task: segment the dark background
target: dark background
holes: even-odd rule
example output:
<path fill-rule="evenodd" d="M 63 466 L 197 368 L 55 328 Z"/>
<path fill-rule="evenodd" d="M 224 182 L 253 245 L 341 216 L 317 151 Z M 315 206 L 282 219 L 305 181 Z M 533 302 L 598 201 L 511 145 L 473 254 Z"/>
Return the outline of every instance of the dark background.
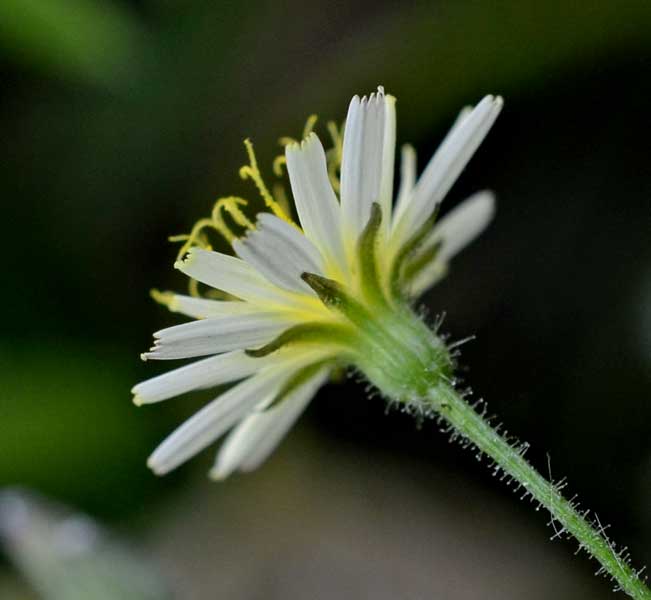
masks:
<path fill-rule="evenodd" d="M 149 300 L 149 288 L 186 289 L 182 276 L 170 268 L 177 250 L 165 238 L 187 231 L 221 194 L 254 195 L 236 174 L 245 157 L 241 139 L 251 136 L 267 174 L 281 135 L 298 135 L 309 113 L 342 120 L 352 94 L 371 92 L 379 83 L 398 98 L 398 142 L 416 145 L 421 169 L 461 107 L 493 92 L 505 96 L 505 108 L 490 135 L 445 202 L 446 209 L 477 189 L 492 188 L 498 195 L 498 216 L 485 235 L 454 261 L 449 277 L 422 299 L 432 316 L 446 310 L 444 329 L 456 338 L 477 334 L 463 349 L 464 378 L 513 434 L 532 443 L 530 460 L 547 475 L 566 477 L 584 505 L 597 511 L 614 540 L 628 544 L 638 566 L 651 562 L 651 171 L 649 161 L 651 78 L 651 4 L 646 0 L 587 2 L 277 2 L 6 0 L 0 6 L 0 189 L 3 250 L 0 341 L 0 484 L 27 486 L 95 515 L 160 563 L 179 598 L 353 598 L 546 599 L 613 597 L 610 583 L 590 577 L 596 567 L 569 542 L 550 543 L 545 514 L 536 512 L 428 421 L 418 428 L 410 417 L 391 411 L 352 381 L 324 388 L 286 441 L 261 470 L 214 485 L 205 478 L 212 450 L 160 481 L 145 468 L 145 459 L 158 441 L 206 399 L 197 395 L 138 410 L 130 404 L 130 386 L 170 366 L 140 363 L 137 355 L 149 346 L 151 332 L 180 320 Z M 15 585 L 7 562 L 0 585 Z"/>

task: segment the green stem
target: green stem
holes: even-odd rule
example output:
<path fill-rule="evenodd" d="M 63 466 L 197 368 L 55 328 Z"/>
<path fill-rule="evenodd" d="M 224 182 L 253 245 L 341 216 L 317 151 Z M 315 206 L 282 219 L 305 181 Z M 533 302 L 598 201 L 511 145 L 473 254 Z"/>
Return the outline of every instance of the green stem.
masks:
<path fill-rule="evenodd" d="M 372 284 L 376 274 L 373 265 L 362 264 L 368 306 L 355 299 L 338 283 L 315 274 L 305 273 L 301 276 L 314 290 L 325 305 L 345 316 L 358 333 L 352 340 L 350 349 L 353 363 L 379 390 L 399 404 L 405 404 L 421 414 L 435 413 L 452 428 L 495 462 L 496 467 L 519 484 L 525 491 L 551 514 L 553 522 L 561 527 L 559 534 L 569 533 L 577 539 L 579 546 L 600 563 L 603 571 L 609 574 L 622 590 L 636 600 L 651 600 L 651 592 L 622 555 L 610 543 L 597 519 L 596 527 L 587 517 L 587 511 L 579 512 L 573 503 L 562 496 L 560 486 L 542 477 L 523 456 L 527 445 L 515 446 L 504 437 L 456 391 L 450 382 L 453 375 L 454 361 L 449 346 L 424 324 L 409 307 L 397 300 L 395 309 L 389 302 L 377 301 L 382 289 Z M 373 263 L 374 227 L 379 226 L 378 213 L 374 209 L 374 215 L 365 231 L 360 253 L 367 263 Z"/>
<path fill-rule="evenodd" d="M 596 528 L 585 516 L 586 512 L 579 513 L 571 502 L 563 497 L 557 486 L 540 475 L 523 456 L 523 447 L 514 447 L 503 437 L 451 387 L 447 383 L 440 381 L 428 391 L 425 401 L 456 431 L 489 457 L 509 476 L 519 483 L 540 505 L 545 507 L 563 530 L 573 535 L 579 543 L 580 547 L 600 563 L 604 571 L 610 574 L 621 590 L 636 600 L 651 600 L 651 592 L 627 562 L 614 548 L 603 533 L 603 527 Z"/>

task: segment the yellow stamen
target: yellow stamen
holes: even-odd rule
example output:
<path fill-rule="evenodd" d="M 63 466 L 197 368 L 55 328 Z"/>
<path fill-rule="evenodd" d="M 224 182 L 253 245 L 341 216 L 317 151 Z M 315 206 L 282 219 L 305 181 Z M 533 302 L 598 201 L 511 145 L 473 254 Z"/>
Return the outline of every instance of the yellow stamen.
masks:
<path fill-rule="evenodd" d="M 342 160 L 343 148 L 343 125 L 341 128 L 333 121 L 327 122 L 327 128 L 334 146 L 326 152 L 326 156 L 328 171 L 328 175 L 331 183 L 337 194 L 340 190 L 340 180 L 339 173 Z"/>
<path fill-rule="evenodd" d="M 203 229 L 210 227 L 216 228 L 212 218 L 202 218 L 194 225 L 190 233 L 172 236 L 167 239 L 172 242 L 184 242 L 177 255 L 177 261 L 182 259 L 189 249 L 194 246 L 205 248 L 206 244 L 206 238 L 201 235 Z"/>
<path fill-rule="evenodd" d="M 319 117 L 315 114 L 311 114 L 308 118 L 304 127 L 302 138 L 304 139 L 308 137 L 308 135 L 312 132 L 315 125 Z"/>
<path fill-rule="evenodd" d="M 257 162 L 251 141 L 247 138 L 244 142 L 249 160 L 249 165 L 242 166 L 239 173 L 242 179 L 251 179 L 258 189 L 267 207 L 278 217 L 290 223 L 293 223 L 273 197 L 264 183 Z"/>
<path fill-rule="evenodd" d="M 189 293 L 192 297 L 198 298 L 202 297 L 200 292 L 199 289 L 199 283 L 197 280 L 190 278 L 188 283 L 188 287 Z"/>
<path fill-rule="evenodd" d="M 330 134 L 333 145 L 333 150 L 335 150 L 336 160 L 341 163 L 343 144 L 343 124 L 340 128 L 335 121 L 328 121 L 327 126 L 328 133 Z"/>
<path fill-rule="evenodd" d="M 190 233 L 172 236 L 167 239 L 173 242 L 184 242 L 177 255 L 177 261 L 182 259 L 191 247 L 199 247 L 208 250 L 212 249 L 207 236 L 204 234 L 204 230 L 209 228 L 216 231 L 225 238 L 227 242 L 232 243 L 237 237 L 223 219 L 223 211 L 227 212 L 237 225 L 251 230 L 255 228 L 254 224 L 249 220 L 239 207 L 248 205 L 245 199 L 233 196 L 229 196 L 217 200 L 212 210 L 211 217 L 201 218 L 193 227 Z"/>
<path fill-rule="evenodd" d="M 222 211 L 227 212 L 231 217 L 235 223 L 250 230 L 255 228 L 254 224 L 249 220 L 238 206 L 245 206 L 249 203 L 245 199 L 234 196 L 229 196 L 218 199 L 212 211 L 212 219 L 215 227 L 228 241 L 232 243 L 236 236 L 232 232 L 225 223 L 222 215 Z"/>
<path fill-rule="evenodd" d="M 286 193 L 285 188 L 281 183 L 275 183 L 273 187 L 273 192 L 274 196 L 279 204 L 286 214 L 291 214 L 291 210 L 288 198 Z"/>
<path fill-rule="evenodd" d="M 273 171 L 276 176 L 281 177 L 283 176 L 283 166 L 286 165 L 286 158 L 284 154 L 277 155 L 273 162 Z M 314 129 L 315 124 L 318 120 L 317 114 L 313 114 L 308 117 L 304 127 L 302 137 L 303 139 L 307 138 Z M 300 143 L 294 138 L 289 136 L 284 136 L 279 138 L 278 142 L 283 148 L 290 144 L 296 144 Z M 273 197 L 276 197 L 275 192 Z"/>
<path fill-rule="evenodd" d="M 288 136 L 284 136 L 280 138 L 279 138 L 278 142 L 280 146 L 284 147 L 290 144 L 295 143 L 300 143 L 295 138 Z"/>
<path fill-rule="evenodd" d="M 279 154 L 281 155 L 276 156 L 273 162 L 273 170 L 274 174 L 278 177 L 283 177 L 283 165 L 286 165 L 286 158 L 284 154 Z"/>
<path fill-rule="evenodd" d="M 171 292 L 162 292 L 156 289 L 150 290 L 150 295 L 154 301 L 162 305 L 166 306 L 169 310 L 174 311 L 174 294 Z"/>

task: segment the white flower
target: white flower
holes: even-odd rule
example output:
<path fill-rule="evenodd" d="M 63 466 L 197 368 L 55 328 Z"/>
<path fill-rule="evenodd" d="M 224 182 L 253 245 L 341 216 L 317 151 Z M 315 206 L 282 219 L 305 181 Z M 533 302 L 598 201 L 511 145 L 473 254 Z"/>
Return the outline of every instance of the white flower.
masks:
<path fill-rule="evenodd" d="M 142 356 L 147 359 L 205 358 L 134 386 L 135 404 L 155 403 L 193 390 L 237 382 L 178 428 L 152 454 L 147 464 L 158 474 L 167 473 L 231 430 L 218 453 L 211 475 L 221 479 L 236 470 L 253 470 L 270 454 L 336 365 L 355 365 L 373 381 L 409 370 L 407 360 L 383 355 L 382 346 L 389 337 L 373 319 L 382 314 L 382 323 L 390 322 L 412 299 L 432 285 L 445 273 L 449 260 L 484 229 L 494 213 L 494 199 L 490 192 L 478 192 L 435 224 L 435 210 L 488 132 L 503 105 L 500 97 L 487 96 L 474 108 L 464 110 L 416 183 L 416 154 L 410 146 L 402 149 L 400 184 L 395 206 L 392 202 L 395 141 L 395 99 L 379 89 L 376 95 L 351 100 L 343 136 L 339 181 L 337 177 L 337 147 L 327 155 L 317 135 L 308 130 L 304 141 L 285 144 L 285 159 L 298 220 L 295 224 L 263 184 L 251 147 L 247 141 L 250 162 L 240 173 L 256 183 L 271 212 L 258 214 L 255 226 L 239 209 L 246 201 L 230 197 L 217 203 L 212 219 L 203 220 L 187 240 L 187 254 L 174 265 L 192 279 L 228 294 L 225 300 L 169 294 L 159 296 L 172 310 L 199 319 L 156 332 L 154 348 Z M 230 240 L 236 257 L 200 247 L 199 231 L 208 224 Z M 413 329 L 399 332 L 399 323 L 392 341 L 414 337 L 416 346 L 423 341 Z M 245 233 L 239 237 L 224 222 L 222 211 Z"/>

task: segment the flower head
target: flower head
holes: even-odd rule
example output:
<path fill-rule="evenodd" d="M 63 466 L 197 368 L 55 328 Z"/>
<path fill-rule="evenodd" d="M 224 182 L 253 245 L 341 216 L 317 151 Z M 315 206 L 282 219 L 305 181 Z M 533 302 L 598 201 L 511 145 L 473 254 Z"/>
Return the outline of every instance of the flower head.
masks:
<path fill-rule="evenodd" d="M 180 359 L 207 357 L 134 386 L 135 404 L 155 403 L 196 389 L 237 382 L 178 428 L 152 454 L 147 464 L 159 474 L 168 472 L 230 431 L 217 456 L 211 475 L 221 479 L 235 470 L 253 470 L 270 454 L 336 366 L 355 366 L 371 381 L 398 398 L 415 371 L 426 369 L 438 377 L 451 377 L 451 360 L 445 344 L 410 316 L 409 302 L 444 276 L 450 259 L 485 228 L 494 213 L 494 200 L 490 192 L 477 193 L 437 222 L 438 206 L 488 132 L 503 105 L 500 97 L 487 96 L 476 106 L 463 111 L 417 182 L 415 151 L 407 145 L 402 149 L 400 183 L 395 205 L 393 199 L 395 136 L 395 99 L 379 88 L 377 94 L 351 100 L 342 138 L 335 124 L 328 124 L 335 145 L 327 153 L 313 130 L 314 119 L 309 120 L 302 142 L 283 137 L 284 153 L 273 166 L 277 173 L 286 162 L 297 219 L 293 221 L 281 188 L 269 191 L 262 178 L 250 142 L 245 142 L 250 161 L 239 174 L 255 183 L 268 209 L 252 222 L 243 210 L 248 201 L 235 197 L 220 198 L 210 218 L 199 221 L 190 235 L 176 238 L 185 242 L 175 267 L 191 278 L 194 295 L 154 294 L 173 311 L 198 319 L 156 332 L 154 346 L 143 359 Z M 206 236 L 209 230 L 219 232 L 231 245 L 235 256 L 211 250 Z M 198 295 L 198 282 L 219 293 Z"/>

